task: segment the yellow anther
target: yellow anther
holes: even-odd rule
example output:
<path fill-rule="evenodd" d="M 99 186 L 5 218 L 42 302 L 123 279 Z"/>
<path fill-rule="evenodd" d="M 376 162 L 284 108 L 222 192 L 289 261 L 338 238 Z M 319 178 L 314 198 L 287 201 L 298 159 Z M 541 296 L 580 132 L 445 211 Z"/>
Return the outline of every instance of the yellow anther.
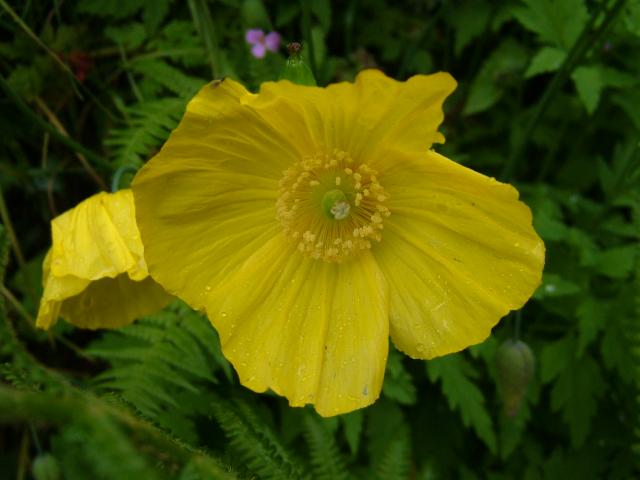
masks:
<path fill-rule="evenodd" d="M 283 172 L 283 177 L 280 182 L 280 194 L 276 204 L 276 214 L 286 235 L 294 241 L 298 250 L 309 257 L 329 262 L 342 262 L 361 251 L 370 248 L 372 241 L 380 241 L 384 218 L 391 214 L 384 203 L 388 196 L 376 177 L 376 172 L 365 164 L 354 161 L 348 153 L 336 149 L 332 152 L 323 152 L 307 157 Z"/>

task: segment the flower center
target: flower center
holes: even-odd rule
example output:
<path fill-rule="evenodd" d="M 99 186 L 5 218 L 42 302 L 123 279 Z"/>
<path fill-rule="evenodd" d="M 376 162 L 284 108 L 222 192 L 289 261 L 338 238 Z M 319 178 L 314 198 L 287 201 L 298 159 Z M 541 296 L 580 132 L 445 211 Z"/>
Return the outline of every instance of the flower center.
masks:
<path fill-rule="evenodd" d="M 391 214 L 384 204 L 388 196 L 376 177 L 377 172 L 364 163 L 356 163 L 346 152 L 336 150 L 331 154 L 319 154 L 303 159 L 285 171 L 280 183 L 280 195 L 276 203 L 277 217 L 289 238 L 297 244 L 298 250 L 311 257 L 329 262 L 340 262 L 361 251 L 371 247 L 371 241 L 380 241 L 384 218 Z"/>

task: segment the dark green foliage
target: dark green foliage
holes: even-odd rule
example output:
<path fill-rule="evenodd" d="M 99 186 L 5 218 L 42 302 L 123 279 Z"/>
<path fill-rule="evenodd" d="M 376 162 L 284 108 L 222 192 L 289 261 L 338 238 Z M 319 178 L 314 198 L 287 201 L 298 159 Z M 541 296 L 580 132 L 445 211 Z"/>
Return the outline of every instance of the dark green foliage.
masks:
<path fill-rule="evenodd" d="M 5 96 L 0 109 L 0 320 L 0 470 L 6 478 L 55 477 L 110 479 L 133 478 L 199 480 L 244 478 L 505 479 L 548 480 L 637 478 L 640 454 L 640 52 L 640 4 L 637 0 L 389 1 L 208 0 L 83 0 L 76 2 L 0 2 L 0 24 L 4 30 L 0 61 Z M 62 323 L 46 334 L 30 326 L 38 305 L 39 267 L 50 240 L 49 220 L 122 175 L 120 186 L 125 186 L 137 168 L 155 154 L 178 123 L 191 96 L 209 81 L 229 75 L 256 92 L 262 82 L 278 79 L 287 60 L 284 49 L 261 60 L 252 57 L 243 37 L 249 27 L 280 31 L 284 43 L 298 41 L 319 85 L 352 78 L 361 68 L 374 66 L 401 80 L 413 74 L 449 70 L 460 84 L 447 104 L 442 129 L 448 140 L 436 150 L 478 171 L 515 184 L 532 211 L 534 226 L 547 244 L 543 283 L 526 307 L 499 323 L 487 341 L 466 351 L 421 363 L 391 348 L 381 398 L 371 407 L 332 419 L 322 419 L 309 409 L 293 409 L 275 395 L 250 393 L 240 386 L 206 317 L 179 303 L 116 332 L 83 332 Z M 537 361 L 529 382 L 519 382 L 520 408 L 513 417 L 504 415 L 498 345 L 525 341 Z"/>
<path fill-rule="evenodd" d="M 270 479 L 288 478 L 295 479 L 303 478 L 302 470 L 292 456 L 282 445 L 275 434 L 265 422 L 247 402 L 237 398 L 230 401 L 215 397 L 210 406 L 212 414 L 218 422 L 229 440 L 231 449 L 243 460 L 247 469 L 258 474 L 261 478 Z"/>
<path fill-rule="evenodd" d="M 185 102 L 179 99 L 163 99 L 146 102 L 142 102 L 133 106 L 122 108 L 126 119 L 122 128 L 113 128 L 105 140 L 105 146 L 109 147 L 110 151 L 109 155 L 116 166 L 128 166 L 137 167 L 141 166 L 150 154 L 156 150 L 167 138 L 169 134 L 176 126 L 184 110 Z"/>
<path fill-rule="evenodd" d="M 347 480 L 349 477 L 342 455 L 337 446 L 332 432 L 327 427 L 327 421 L 323 420 L 313 413 L 308 412 L 304 418 L 305 433 L 304 436 L 309 448 L 309 452 L 310 460 L 313 466 L 313 478 L 320 480 Z"/>

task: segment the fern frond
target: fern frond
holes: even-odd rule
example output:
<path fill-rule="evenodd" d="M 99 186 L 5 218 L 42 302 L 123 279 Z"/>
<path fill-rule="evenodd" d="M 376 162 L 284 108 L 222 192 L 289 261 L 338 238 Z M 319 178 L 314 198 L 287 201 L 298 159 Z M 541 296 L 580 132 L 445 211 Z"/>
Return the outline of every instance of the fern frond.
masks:
<path fill-rule="evenodd" d="M 205 80 L 187 75 L 178 69 L 161 60 L 145 60 L 136 62 L 131 64 L 133 71 L 146 77 L 161 85 L 169 91 L 187 100 L 193 97 L 206 82 Z"/>
<path fill-rule="evenodd" d="M 4 284 L 5 272 L 6 266 L 8 262 L 9 248 L 9 241 L 7 233 L 5 228 L 0 222 L 0 284 Z M 4 297 L 0 295 L 0 306 L 4 305 Z"/>
<path fill-rule="evenodd" d="M 283 447 L 269 427 L 260 419 L 246 402 L 239 399 L 234 399 L 233 403 L 216 396 L 211 406 L 213 415 L 229 439 L 231 450 L 242 459 L 250 471 L 266 479 L 298 479 L 303 478 L 302 469 L 293 459 L 292 455 Z"/>
<path fill-rule="evenodd" d="M 202 391 L 201 383 L 217 383 L 216 375 L 221 366 L 209 350 L 220 350 L 216 333 L 202 316 L 185 308 L 175 307 L 171 310 L 147 317 L 128 327 L 107 333 L 88 347 L 86 353 L 110 362 L 113 367 L 94 377 L 92 384 L 100 392 L 115 391 L 147 417 L 155 418 L 167 409 L 181 409 L 176 397 L 177 392 L 197 394 Z M 207 328 L 193 328 L 198 323 Z M 188 417 L 192 412 L 184 411 Z"/>
<path fill-rule="evenodd" d="M 305 428 L 304 435 L 306 441 L 309 447 L 311 462 L 313 466 L 313 478 L 317 480 L 346 480 L 350 478 L 346 465 L 332 434 L 326 427 L 321 420 L 308 411 L 304 418 L 304 424 Z"/>
<path fill-rule="evenodd" d="M 636 466 L 640 465 L 640 242 L 637 245 L 637 253 L 635 259 L 635 311 L 634 320 L 627 325 L 629 342 L 634 363 L 635 370 L 634 374 L 636 399 L 635 424 L 634 432 L 635 436 L 635 443 L 633 446 L 633 450 L 636 456 Z M 634 207 L 632 210 L 632 218 L 637 234 L 640 235 L 640 194 L 636 193 L 634 196 Z"/>
<path fill-rule="evenodd" d="M 390 440 L 385 451 L 381 457 L 375 461 L 374 465 L 375 477 L 380 480 L 408 480 L 411 467 L 411 449 L 408 429 L 401 426 Z"/>
<path fill-rule="evenodd" d="M 144 102 L 123 108 L 123 112 L 127 118 L 126 125 L 112 128 L 104 144 L 111 149 L 109 155 L 116 167 L 127 166 L 140 167 L 145 159 L 165 141 L 170 133 L 177 125 L 184 111 L 186 99 L 172 98 Z"/>

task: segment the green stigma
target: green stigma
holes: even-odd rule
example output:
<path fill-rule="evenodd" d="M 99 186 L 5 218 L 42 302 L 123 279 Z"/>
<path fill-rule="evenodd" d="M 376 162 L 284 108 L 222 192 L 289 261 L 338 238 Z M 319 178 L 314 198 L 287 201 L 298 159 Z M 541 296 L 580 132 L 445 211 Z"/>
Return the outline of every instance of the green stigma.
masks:
<path fill-rule="evenodd" d="M 328 190 L 323 196 L 321 203 L 323 213 L 329 218 L 335 220 L 341 220 L 347 218 L 350 212 L 351 206 L 347 200 L 346 196 L 342 190 L 338 189 Z"/>

